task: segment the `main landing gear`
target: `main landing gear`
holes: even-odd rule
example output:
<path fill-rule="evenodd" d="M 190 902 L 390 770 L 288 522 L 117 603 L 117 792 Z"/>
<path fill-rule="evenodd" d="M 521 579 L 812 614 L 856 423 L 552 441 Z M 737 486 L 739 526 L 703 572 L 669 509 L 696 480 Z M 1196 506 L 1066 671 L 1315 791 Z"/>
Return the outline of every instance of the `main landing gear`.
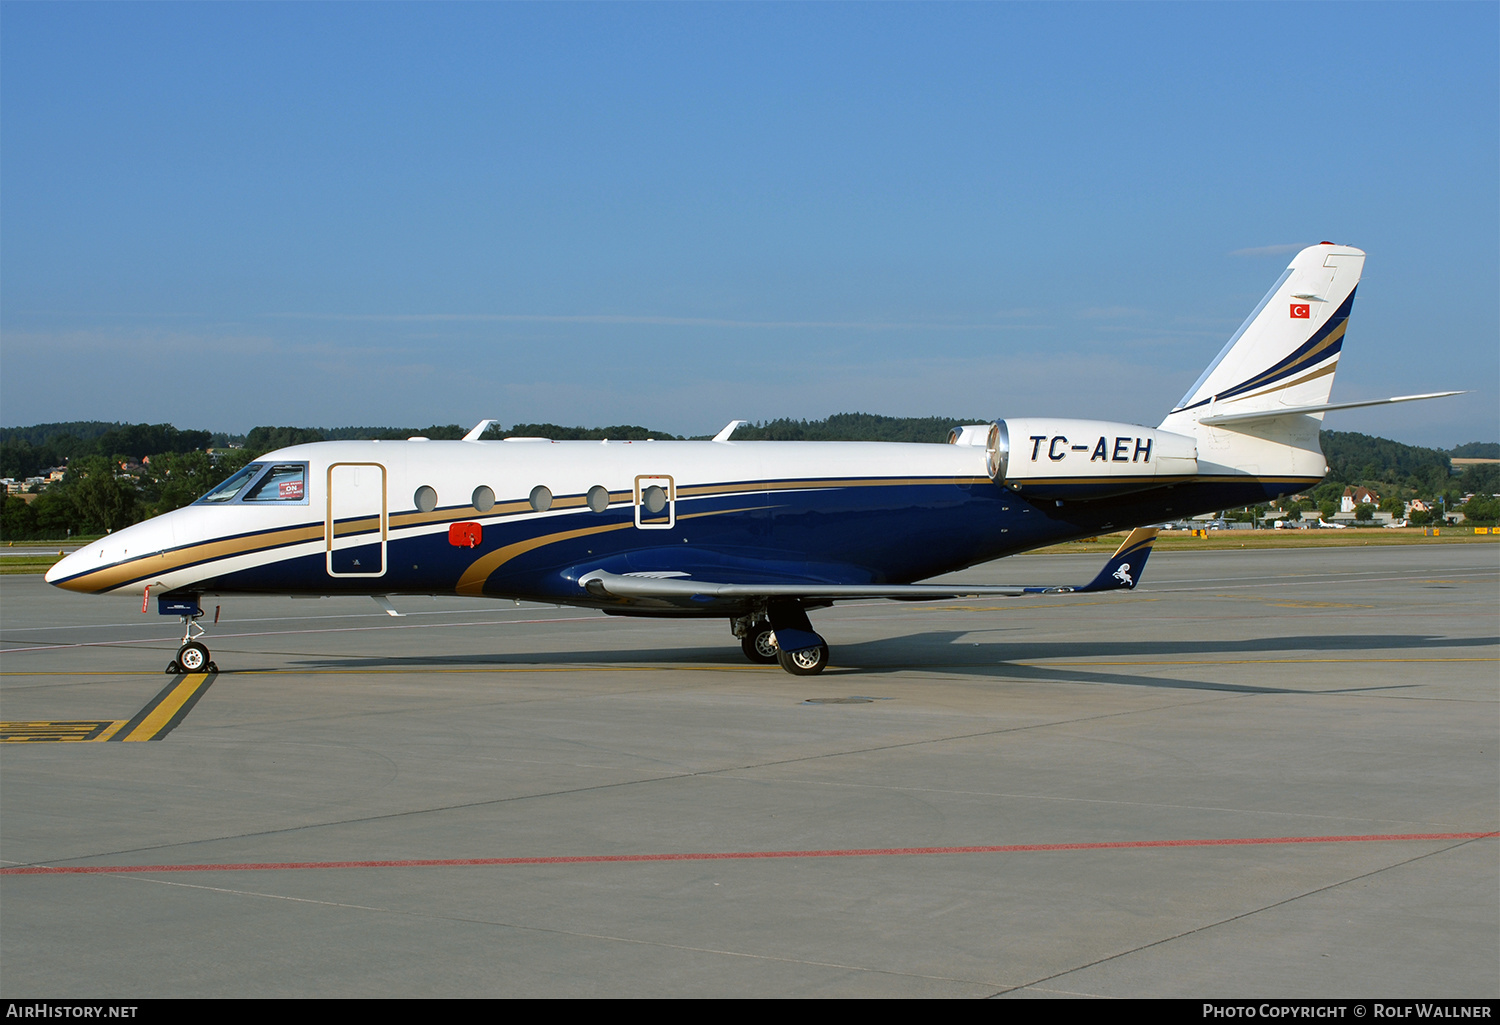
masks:
<path fill-rule="evenodd" d="M 741 639 L 742 650 L 748 660 L 758 664 L 779 664 L 785 671 L 794 675 L 812 675 L 822 672 L 829 662 L 829 648 L 822 638 L 814 632 L 803 608 L 796 602 L 770 602 L 766 610 L 730 621 L 732 632 Z"/>
<path fill-rule="evenodd" d="M 769 621 L 763 619 L 747 625 L 741 637 L 742 650 L 749 661 L 759 664 L 777 664 L 780 652 L 774 632 Z"/>
<path fill-rule="evenodd" d="M 827 644 L 820 641 L 816 647 L 805 648 L 793 651 L 782 651 L 778 653 L 777 661 L 784 670 L 794 675 L 812 675 L 822 672 L 829 660 L 829 649 Z"/>
<path fill-rule="evenodd" d="M 183 641 L 175 657 L 168 665 L 165 671 L 168 675 L 205 672 L 218 674 L 219 668 L 211 659 L 209 649 L 196 639 L 207 632 L 196 622 L 205 614 L 200 610 L 193 614 L 183 614 L 180 618 L 184 626 Z"/>

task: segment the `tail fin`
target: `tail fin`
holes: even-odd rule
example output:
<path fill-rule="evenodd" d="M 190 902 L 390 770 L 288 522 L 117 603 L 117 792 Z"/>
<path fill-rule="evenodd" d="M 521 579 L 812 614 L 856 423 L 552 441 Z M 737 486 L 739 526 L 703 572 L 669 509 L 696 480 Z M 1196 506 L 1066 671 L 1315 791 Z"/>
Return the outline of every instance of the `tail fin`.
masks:
<path fill-rule="evenodd" d="M 1173 415 L 1213 403 L 1217 412 L 1231 412 L 1224 404 L 1234 402 L 1235 412 L 1326 403 L 1365 257 L 1361 250 L 1322 242 L 1298 253 L 1276 284 L 1175 408 Z"/>
<path fill-rule="evenodd" d="M 1326 407 L 1365 256 L 1361 250 L 1325 242 L 1302 250 L 1219 354 L 1161 424 L 1161 429 L 1198 438 L 1200 463 L 1217 464 L 1218 471 L 1320 478 L 1326 469 L 1317 437 L 1323 414 L 1319 407 Z M 1200 472 L 1214 473 L 1215 469 L 1203 466 Z"/>

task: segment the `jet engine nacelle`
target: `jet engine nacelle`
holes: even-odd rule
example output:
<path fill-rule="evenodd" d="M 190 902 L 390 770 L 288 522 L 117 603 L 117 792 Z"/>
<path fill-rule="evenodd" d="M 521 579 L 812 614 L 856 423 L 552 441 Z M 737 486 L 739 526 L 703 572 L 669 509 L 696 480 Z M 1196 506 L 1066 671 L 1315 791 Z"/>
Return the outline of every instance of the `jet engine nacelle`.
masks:
<path fill-rule="evenodd" d="M 1137 425 L 1103 421 L 1056 418 L 1013 418 L 993 422 L 986 444 L 987 469 L 994 480 L 1026 496 L 1054 499 L 1090 500 L 1145 490 L 1194 476 L 1198 473 L 1197 444 L 1194 438 Z"/>

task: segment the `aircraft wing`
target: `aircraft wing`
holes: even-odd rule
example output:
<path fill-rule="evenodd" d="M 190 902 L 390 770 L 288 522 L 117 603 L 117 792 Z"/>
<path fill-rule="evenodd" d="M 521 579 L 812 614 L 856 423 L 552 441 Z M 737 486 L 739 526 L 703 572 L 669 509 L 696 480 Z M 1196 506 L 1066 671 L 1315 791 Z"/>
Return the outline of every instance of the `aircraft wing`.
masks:
<path fill-rule="evenodd" d="M 1139 528 L 1131 532 L 1092 582 L 1080 585 L 976 585 L 960 583 L 938 584 L 870 584 L 848 585 L 820 583 L 721 583 L 703 580 L 615 574 L 599 570 L 583 575 L 578 582 L 599 597 L 681 599 L 699 597 L 829 599 L 883 598 L 899 600 L 922 600 L 967 597 L 1012 597 L 1030 594 L 1080 593 L 1135 588 L 1157 534 L 1156 528 Z"/>

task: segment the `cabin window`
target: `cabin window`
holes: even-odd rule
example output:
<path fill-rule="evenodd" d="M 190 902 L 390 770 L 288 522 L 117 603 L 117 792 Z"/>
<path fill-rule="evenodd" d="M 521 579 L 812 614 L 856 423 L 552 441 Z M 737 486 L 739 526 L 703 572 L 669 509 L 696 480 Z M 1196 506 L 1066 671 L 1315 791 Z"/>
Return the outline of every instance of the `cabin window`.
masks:
<path fill-rule="evenodd" d="M 436 491 L 432 487 L 424 485 L 418 488 L 414 493 L 413 500 L 416 507 L 421 513 L 430 513 L 437 507 L 438 497 Z"/>
<path fill-rule="evenodd" d="M 602 512 L 606 510 L 609 504 L 610 498 L 608 490 L 602 486 L 596 485 L 589 489 L 587 496 L 587 505 L 593 512 Z"/>
<path fill-rule="evenodd" d="M 672 477 L 665 475 L 637 475 L 634 482 L 635 524 L 640 529 L 670 529 L 675 522 L 675 490 Z"/>
<path fill-rule="evenodd" d="M 243 502 L 278 502 L 303 503 L 307 502 L 306 483 L 307 467 L 302 463 L 272 465 L 271 469 L 244 495 Z"/>
<path fill-rule="evenodd" d="M 245 486 L 252 479 L 264 469 L 264 464 L 251 464 L 233 475 L 201 498 L 199 502 L 216 504 L 230 502 Z"/>
<path fill-rule="evenodd" d="M 474 490 L 471 501 L 474 508 L 481 513 L 490 511 L 495 503 L 495 494 L 490 487 L 482 485 Z"/>
<path fill-rule="evenodd" d="M 551 508 L 553 497 L 551 491 L 546 486 L 538 485 L 531 490 L 529 498 L 531 508 L 537 512 L 544 512 Z"/>

